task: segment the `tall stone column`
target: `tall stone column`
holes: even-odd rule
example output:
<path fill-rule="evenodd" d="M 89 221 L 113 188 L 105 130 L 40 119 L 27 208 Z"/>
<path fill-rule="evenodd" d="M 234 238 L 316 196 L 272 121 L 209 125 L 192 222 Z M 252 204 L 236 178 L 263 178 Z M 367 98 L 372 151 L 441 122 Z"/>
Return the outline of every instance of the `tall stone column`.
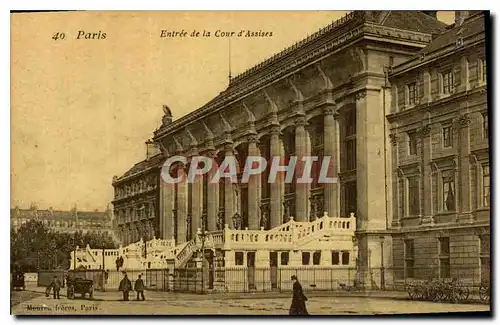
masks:
<path fill-rule="evenodd" d="M 308 156 L 307 145 L 307 136 L 305 126 L 307 123 L 304 115 L 296 119 L 295 136 L 295 152 L 297 157 L 297 161 L 295 178 L 298 179 L 303 177 L 305 162 L 302 160 L 304 156 Z M 296 211 L 294 216 L 296 221 L 308 221 L 307 208 L 309 202 L 308 195 L 309 197 L 308 183 L 300 183 L 296 182 L 295 187 L 295 203 Z M 308 177 L 311 175 L 304 175 L 304 177 Z"/>
<path fill-rule="evenodd" d="M 224 180 L 225 184 L 224 185 L 224 197 L 225 195 L 224 210 L 225 214 L 224 219 L 224 223 L 229 225 L 230 228 L 233 228 L 232 218 L 236 212 L 235 210 L 234 197 L 234 190 L 233 185 L 230 178 L 226 177 Z M 229 157 L 234 157 L 233 148 L 233 143 L 226 143 L 225 148 L 225 160 Z"/>
<path fill-rule="evenodd" d="M 196 175 L 193 181 L 192 188 L 192 192 L 191 199 L 192 197 L 191 208 L 191 239 L 193 239 L 196 235 L 198 228 L 201 228 L 201 224 L 202 224 L 201 220 L 203 205 L 203 175 Z"/>
<path fill-rule="evenodd" d="M 338 163 L 337 158 L 337 153 L 338 149 L 336 141 L 337 123 L 334 118 L 334 106 L 329 106 L 324 109 L 324 157 L 330 157 L 327 176 L 330 178 L 337 178 L 337 167 Z M 338 189 L 338 183 L 326 183 L 322 186 L 324 187 L 325 211 L 332 217 L 337 217 L 340 215 L 337 203 Z"/>
<path fill-rule="evenodd" d="M 188 204 L 187 200 L 188 196 L 187 180 L 186 178 L 184 166 L 178 164 L 177 169 L 177 176 L 183 178 L 177 185 L 177 193 L 176 191 L 177 199 L 177 211 L 176 215 L 177 221 L 177 233 L 176 244 L 180 244 L 186 242 L 186 235 L 187 231 L 186 226 L 186 222 L 188 210 Z"/>
<path fill-rule="evenodd" d="M 260 204 L 260 200 L 259 191 L 261 184 L 261 177 L 260 173 L 255 175 L 250 175 L 248 182 L 248 225 L 249 229 L 256 230 L 260 229 L 259 222 Z M 248 156 L 260 156 L 260 151 L 257 146 L 258 140 L 256 135 L 251 135 L 248 140 Z M 244 166 L 240 167 L 244 169 Z"/>
<path fill-rule="evenodd" d="M 219 182 L 212 182 L 212 180 L 217 171 L 218 167 L 215 157 L 216 154 L 214 150 L 207 153 L 207 157 L 211 158 L 212 162 L 212 168 L 208 173 L 207 188 L 208 186 L 207 195 L 207 231 L 213 231 L 217 230 L 217 219 L 219 199 Z"/>
<path fill-rule="evenodd" d="M 385 142 L 384 131 L 385 117 L 381 106 L 380 93 L 380 89 L 366 89 L 356 93 L 356 171 L 358 216 L 356 216 L 357 220 L 357 230 L 363 231 L 382 230 L 386 229 L 385 184 L 384 174 L 385 170 L 385 161 L 384 146 Z"/>
<path fill-rule="evenodd" d="M 276 177 L 275 181 L 270 184 L 270 215 L 271 229 L 278 226 L 282 224 L 281 211 L 281 186 L 282 180 L 281 173 L 278 173 Z M 280 130 L 278 125 L 274 125 L 271 130 L 270 143 L 270 153 L 271 158 L 269 162 L 270 163 L 273 161 L 274 157 L 281 157 L 280 152 L 280 140 L 279 138 Z"/>
<path fill-rule="evenodd" d="M 161 207 L 160 220 L 162 220 L 160 229 L 161 229 L 160 237 L 164 239 L 174 239 L 174 216 L 173 212 L 174 206 L 174 199 L 175 191 L 174 184 L 168 184 L 161 180 L 161 186 L 160 190 L 161 196 Z"/>

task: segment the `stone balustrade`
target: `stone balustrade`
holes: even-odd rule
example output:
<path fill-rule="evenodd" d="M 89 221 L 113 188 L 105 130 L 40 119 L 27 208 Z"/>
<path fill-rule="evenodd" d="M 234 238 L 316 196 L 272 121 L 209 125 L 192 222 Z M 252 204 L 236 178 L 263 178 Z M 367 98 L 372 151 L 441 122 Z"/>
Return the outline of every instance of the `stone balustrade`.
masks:
<path fill-rule="evenodd" d="M 264 247 L 273 247 L 273 249 L 289 249 L 326 234 L 333 235 L 337 234 L 342 235 L 347 234 L 354 235 L 356 228 L 354 213 L 348 218 L 330 218 L 325 212 L 323 217 L 311 222 L 295 222 L 291 217 L 289 222 L 273 229 L 269 230 L 247 230 L 249 229 L 241 230 L 230 229 L 227 225 L 224 231 L 225 242 L 224 243 L 224 249 L 248 249 L 252 248 L 256 249 Z"/>

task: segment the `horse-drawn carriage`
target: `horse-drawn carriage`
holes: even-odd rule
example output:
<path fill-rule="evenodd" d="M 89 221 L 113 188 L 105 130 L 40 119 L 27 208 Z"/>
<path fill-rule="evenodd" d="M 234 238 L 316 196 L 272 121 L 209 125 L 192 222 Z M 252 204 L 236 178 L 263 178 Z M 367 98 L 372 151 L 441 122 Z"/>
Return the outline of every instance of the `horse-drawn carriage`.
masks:
<path fill-rule="evenodd" d="M 17 272 L 12 275 L 12 279 L 11 284 L 12 290 L 19 289 L 24 290 L 26 289 L 25 282 L 24 273 L 20 272 Z"/>
<path fill-rule="evenodd" d="M 75 298 L 75 294 L 77 293 L 81 294 L 81 298 L 85 298 L 88 293 L 89 300 L 93 298 L 93 280 L 82 278 L 71 278 L 71 277 L 67 279 L 67 295 L 68 299 L 73 299 Z"/>

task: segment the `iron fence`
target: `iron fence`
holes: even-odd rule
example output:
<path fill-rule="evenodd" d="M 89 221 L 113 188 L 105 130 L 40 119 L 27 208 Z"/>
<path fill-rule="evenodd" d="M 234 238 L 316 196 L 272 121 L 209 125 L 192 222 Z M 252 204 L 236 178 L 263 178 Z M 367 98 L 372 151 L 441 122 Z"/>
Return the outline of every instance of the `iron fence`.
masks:
<path fill-rule="evenodd" d="M 478 292 L 481 286 L 490 284 L 490 270 L 479 267 L 455 266 L 448 269 L 433 267 L 406 268 L 402 267 L 378 268 L 331 267 L 315 266 L 289 267 L 248 267 L 242 266 L 205 269 L 198 268 L 127 270 L 126 273 L 133 286 L 140 274 L 147 290 L 156 291 L 169 291 L 199 293 L 214 292 L 268 292 L 272 291 L 287 292 L 292 291 L 292 285 L 291 276 L 295 274 L 305 291 L 353 291 L 374 290 L 405 291 L 408 285 L 435 279 L 458 279 L 473 292 Z M 122 271 L 85 270 L 77 271 L 44 270 L 38 273 L 38 286 L 48 286 L 55 275 L 65 284 L 65 275 L 94 280 L 94 289 L 100 291 L 117 291 L 121 280 L 124 276 Z"/>

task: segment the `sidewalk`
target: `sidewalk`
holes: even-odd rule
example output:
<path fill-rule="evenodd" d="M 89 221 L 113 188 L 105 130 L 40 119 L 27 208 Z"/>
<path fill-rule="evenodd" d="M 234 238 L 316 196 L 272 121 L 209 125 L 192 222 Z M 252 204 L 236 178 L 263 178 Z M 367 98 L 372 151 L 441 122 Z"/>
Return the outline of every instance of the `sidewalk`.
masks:
<path fill-rule="evenodd" d="M 227 293 L 220 293 L 222 292 L 201 294 L 173 292 L 158 291 L 145 291 L 146 300 L 158 301 L 185 300 L 183 301 L 204 300 L 233 299 L 259 299 L 282 298 L 291 297 L 292 293 L 275 291 L 267 292 Z M 304 293 L 309 297 L 358 297 L 375 298 L 399 300 L 409 300 L 407 292 L 393 291 L 308 291 Z M 94 300 L 105 301 L 115 301 L 122 298 L 121 292 L 115 290 L 111 291 L 94 291 Z M 32 287 L 26 289 L 28 290 L 45 294 L 45 287 Z M 66 297 L 66 290 L 64 287 L 60 293 L 61 297 Z M 131 291 L 130 298 L 135 299 L 136 292 Z"/>

